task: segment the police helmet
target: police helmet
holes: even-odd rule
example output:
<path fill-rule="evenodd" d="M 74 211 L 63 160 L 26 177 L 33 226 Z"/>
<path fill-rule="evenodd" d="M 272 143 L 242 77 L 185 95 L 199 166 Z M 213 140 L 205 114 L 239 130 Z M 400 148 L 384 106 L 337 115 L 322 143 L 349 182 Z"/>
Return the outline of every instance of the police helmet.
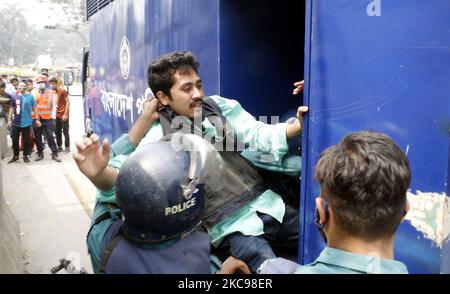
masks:
<path fill-rule="evenodd" d="M 186 235 L 193 231 L 200 223 L 203 216 L 204 208 L 203 194 L 205 178 L 209 173 L 208 169 L 216 167 L 220 168 L 220 157 L 213 146 L 198 136 L 190 134 L 185 135 L 179 134 L 172 134 L 157 142 L 148 144 L 133 153 L 123 164 L 118 175 L 116 186 L 116 196 L 117 202 L 125 218 L 123 229 L 124 235 L 132 241 L 148 243 L 155 243 Z"/>

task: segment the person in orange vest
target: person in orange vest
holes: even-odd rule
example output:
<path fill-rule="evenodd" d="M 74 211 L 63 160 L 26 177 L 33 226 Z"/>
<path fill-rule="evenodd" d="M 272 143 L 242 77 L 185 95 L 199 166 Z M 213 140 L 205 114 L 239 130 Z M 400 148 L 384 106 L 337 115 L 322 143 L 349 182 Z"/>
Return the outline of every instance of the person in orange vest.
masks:
<path fill-rule="evenodd" d="M 55 123 L 54 119 L 56 112 L 55 100 L 56 98 L 53 92 L 47 89 L 48 81 L 47 76 L 43 75 L 39 75 L 36 79 L 37 87 L 39 91 L 35 96 L 37 107 L 39 112 L 33 124 L 37 149 L 38 151 L 38 156 L 34 161 L 39 161 L 44 159 L 44 155 L 43 152 L 44 148 L 42 140 L 42 134 L 45 133 L 47 141 L 52 153 L 52 160 L 59 162 L 61 162 L 57 152 L 57 148 L 55 140 Z M 36 125 L 37 121 L 41 123 L 41 128 Z"/>

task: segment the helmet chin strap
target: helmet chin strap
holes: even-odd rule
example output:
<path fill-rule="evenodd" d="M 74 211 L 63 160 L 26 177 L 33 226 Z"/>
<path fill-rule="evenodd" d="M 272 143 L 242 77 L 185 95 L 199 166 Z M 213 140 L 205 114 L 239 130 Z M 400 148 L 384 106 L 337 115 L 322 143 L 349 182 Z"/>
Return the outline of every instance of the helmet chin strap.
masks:
<path fill-rule="evenodd" d="M 188 180 L 186 184 L 180 185 L 183 190 L 183 196 L 186 200 L 190 199 L 197 190 L 196 186 L 200 183 L 200 181 L 203 169 L 206 163 L 207 156 L 210 151 L 205 141 L 200 137 L 196 135 L 192 134 L 187 134 L 175 133 L 170 135 L 163 138 L 163 140 L 172 141 L 182 145 L 183 150 L 190 152 L 190 163 L 188 175 Z"/>

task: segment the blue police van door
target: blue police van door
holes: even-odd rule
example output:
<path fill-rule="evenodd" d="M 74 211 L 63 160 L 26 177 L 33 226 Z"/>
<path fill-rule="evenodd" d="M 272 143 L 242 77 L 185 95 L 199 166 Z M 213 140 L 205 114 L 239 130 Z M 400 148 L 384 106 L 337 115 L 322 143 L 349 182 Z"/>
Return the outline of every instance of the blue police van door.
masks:
<path fill-rule="evenodd" d="M 449 170 L 450 92 L 450 0 L 425 1 L 421 0 L 398 1 L 382 0 L 308 0 L 306 9 L 305 74 L 306 90 L 304 98 L 310 109 L 304 129 L 302 173 L 300 262 L 305 264 L 314 260 L 325 245 L 313 223 L 315 203 L 313 199 L 319 195 L 319 186 L 314 180 L 314 168 L 320 153 L 326 148 L 337 143 L 351 131 L 370 130 L 383 132 L 392 137 L 407 154 L 412 172 L 411 190 L 408 194 L 412 209 L 398 229 L 395 245 L 395 258 L 405 263 L 410 273 L 450 273 L 450 245 L 448 239 L 450 232 Z"/>

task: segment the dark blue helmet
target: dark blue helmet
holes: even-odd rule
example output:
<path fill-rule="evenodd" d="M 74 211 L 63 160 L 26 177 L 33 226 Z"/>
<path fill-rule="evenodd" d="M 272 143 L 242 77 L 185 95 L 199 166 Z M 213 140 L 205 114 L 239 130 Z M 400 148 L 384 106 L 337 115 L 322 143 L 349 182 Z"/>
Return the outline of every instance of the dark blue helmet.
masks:
<path fill-rule="evenodd" d="M 150 243 L 162 241 L 182 236 L 191 232 L 199 225 L 203 216 L 204 208 L 203 189 L 204 177 L 209 166 L 221 158 L 216 156 L 214 147 L 197 135 L 187 135 L 173 134 L 157 142 L 148 144 L 134 152 L 123 164 L 118 175 L 116 195 L 117 202 L 125 218 L 123 229 L 125 236 L 133 241 Z"/>

